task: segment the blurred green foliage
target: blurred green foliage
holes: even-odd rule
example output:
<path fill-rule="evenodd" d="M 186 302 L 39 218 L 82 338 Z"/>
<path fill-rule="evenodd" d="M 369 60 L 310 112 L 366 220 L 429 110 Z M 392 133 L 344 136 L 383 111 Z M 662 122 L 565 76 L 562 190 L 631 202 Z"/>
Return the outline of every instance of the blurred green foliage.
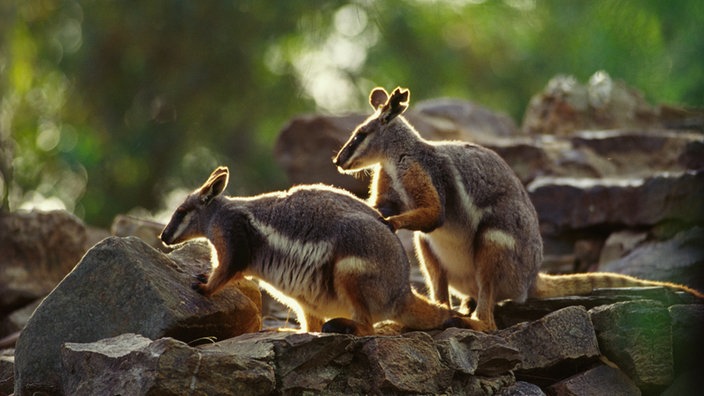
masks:
<path fill-rule="evenodd" d="M 140 207 L 152 212 L 164 207 L 170 191 L 197 186 L 216 164 L 230 165 L 233 175 L 233 193 L 249 194 L 286 186 L 270 152 L 278 132 L 291 117 L 308 112 L 330 113 L 366 110 L 366 95 L 374 85 L 411 87 L 415 101 L 438 96 L 462 97 L 512 115 L 519 123 L 528 100 L 556 74 L 571 74 L 583 81 L 599 69 L 642 90 L 650 101 L 697 107 L 704 106 L 704 1 L 682 0 L 674 4 L 658 0 L 624 1 L 445 0 L 360 1 L 192 1 L 4 0 L 0 5 L 0 187 L 4 208 L 13 210 L 34 205 L 64 207 L 96 225 L 107 226 L 115 215 Z"/>

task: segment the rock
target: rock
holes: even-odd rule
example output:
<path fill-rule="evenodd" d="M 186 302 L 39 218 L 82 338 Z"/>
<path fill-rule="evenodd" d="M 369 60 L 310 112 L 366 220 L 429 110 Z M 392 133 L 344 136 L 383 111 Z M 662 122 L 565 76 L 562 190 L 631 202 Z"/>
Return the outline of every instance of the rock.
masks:
<path fill-rule="evenodd" d="M 415 393 L 434 394 L 444 392 L 452 382 L 454 371 L 443 364 L 430 336 L 421 332 L 414 332 L 401 337 L 378 337 L 370 339 L 362 346 L 361 351 L 369 360 L 371 388 L 374 392 L 393 393 Z"/>
<path fill-rule="evenodd" d="M 606 263 L 620 259 L 635 249 L 639 244 L 647 239 L 649 235 L 645 232 L 643 232 L 628 230 L 622 230 L 611 233 L 606 240 L 600 254 L 599 263 L 602 267 Z"/>
<path fill-rule="evenodd" d="M 32 303 L 13 312 L 0 321 L 0 335 L 5 336 L 20 332 L 26 325 L 33 312 L 41 302 L 41 300 L 37 300 Z M 0 340 L 0 348 L 3 348 L 3 344 Z"/>
<path fill-rule="evenodd" d="M 675 380 L 660 396 L 672 396 L 693 395 L 701 394 L 701 380 L 702 366 L 694 366 L 696 367 L 678 376 Z"/>
<path fill-rule="evenodd" d="M 545 146 L 539 142 L 534 142 L 514 139 L 510 141 L 496 141 L 484 143 L 486 147 L 493 150 L 503 158 L 510 166 L 524 185 L 526 185 L 538 177 L 546 175 L 554 175 L 561 174 L 564 168 L 563 165 L 557 163 L 553 156 Z"/>
<path fill-rule="evenodd" d="M 586 310 L 580 306 L 570 306 L 551 313 L 533 322 L 519 324 L 500 331 L 496 334 L 505 339 L 507 343 L 521 352 L 522 358 L 517 370 L 528 370 L 548 368 L 562 361 L 596 357 L 600 354 L 593 327 Z"/>
<path fill-rule="evenodd" d="M 459 140 L 483 142 L 494 141 L 498 138 L 508 138 L 520 136 L 524 134 L 517 128 L 514 121 L 507 115 L 493 111 L 477 104 L 457 99 L 441 98 L 422 101 L 412 106 L 407 115 L 410 122 L 427 138 L 433 140 Z"/>
<path fill-rule="evenodd" d="M 625 256 L 616 260 L 600 265 L 599 271 L 617 272 L 646 279 L 679 283 L 684 284 L 699 290 L 704 290 L 704 227 L 694 227 L 677 233 L 672 239 L 661 241 L 650 241 L 642 243 Z"/>
<path fill-rule="evenodd" d="M 14 361 L 13 350 L 4 350 L 0 352 L 0 395 L 9 395 L 13 393 L 14 387 Z"/>
<path fill-rule="evenodd" d="M 549 395 L 590 395 L 603 394 L 625 396 L 640 396 L 642 391 L 631 381 L 629 377 L 619 370 L 605 365 L 599 365 L 599 366 L 578 374 L 552 385 L 546 389 Z"/>
<path fill-rule="evenodd" d="M 61 351 L 64 394 L 182 394 L 186 391 L 195 394 L 304 394 L 308 393 L 339 394 L 439 394 L 446 393 L 476 395 L 493 394 L 515 383 L 509 367 L 502 373 L 497 372 L 492 376 L 474 376 L 456 372 L 445 364 L 432 338 L 427 333 L 415 332 L 400 336 L 355 337 L 350 335 L 273 332 L 259 332 L 197 347 L 193 347 L 171 338 L 163 338 L 153 341 L 137 334 L 127 334 L 90 343 L 65 343 Z M 442 340 L 448 340 L 453 336 L 447 332 Z"/>
<path fill-rule="evenodd" d="M 454 371 L 443 364 L 431 338 L 425 333 L 416 332 L 400 336 L 355 337 L 347 335 L 331 334 L 318 335 L 308 334 L 296 334 L 274 339 L 277 361 L 277 377 L 280 384 L 279 391 L 283 393 L 326 392 L 347 394 L 352 393 L 441 393 L 451 385 Z"/>
<path fill-rule="evenodd" d="M 274 156 L 277 162 L 285 171 L 291 184 L 324 183 L 346 189 L 360 196 L 367 196 L 369 179 L 365 177 L 356 178 L 340 174 L 332 162 L 332 158 L 349 136 L 354 128 L 367 117 L 361 115 L 335 116 L 305 116 L 294 118 L 283 128 L 278 137 L 274 149 Z"/>
<path fill-rule="evenodd" d="M 656 172 L 678 172 L 690 169 L 701 169 L 700 162 L 693 159 L 704 157 L 704 136 L 698 133 L 677 132 L 659 129 L 655 130 L 644 130 L 622 129 L 620 130 L 592 131 L 583 131 L 577 132 L 569 139 L 573 148 L 580 150 L 588 150 L 603 158 L 608 160 L 613 169 L 613 173 L 600 175 L 605 176 L 627 175 L 631 177 L 647 177 Z"/>
<path fill-rule="evenodd" d="M 162 338 L 154 341 L 136 334 L 125 334 L 117 337 L 90 343 L 66 343 L 61 352 L 64 367 L 63 392 L 68 395 L 129 394 L 184 394 L 259 395 L 271 394 L 276 385 L 273 367 L 270 360 L 271 356 L 252 349 L 237 350 L 231 349 L 225 352 L 217 348 L 195 348 L 172 338 Z M 254 351 L 254 357 L 249 353 Z"/>
<path fill-rule="evenodd" d="M 530 322 L 539 319 L 548 314 L 570 306 L 581 306 L 588 310 L 595 307 L 627 301 L 650 300 L 659 302 L 666 306 L 678 304 L 693 304 L 698 302 L 696 297 L 684 292 L 676 292 L 668 288 L 656 286 L 657 287 L 644 287 L 601 289 L 594 290 L 591 294 L 582 296 L 569 296 L 540 299 L 529 299 L 522 303 L 517 303 L 509 300 L 501 302 L 495 307 L 495 318 L 498 328 L 503 329 L 522 322 Z"/>
<path fill-rule="evenodd" d="M 516 348 L 508 344 L 505 340 L 498 336 L 464 329 L 450 328 L 434 337 L 438 349 L 445 363 L 450 367 L 464 374 L 490 376 L 503 374 L 515 369 L 520 362 L 522 355 Z"/>
<path fill-rule="evenodd" d="M 82 222 L 74 216 L 63 211 L 52 211 L 54 212 L 0 213 L 0 253 L 3 269 L 0 273 L 0 317 L 47 295 L 78 262 L 88 248 L 87 242 L 86 229 Z"/>
<path fill-rule="evenodd" d="M 589 311 L 599 343 L 599 347 L 604 355 L 620 367 L 644 393 L 660 392 L 673 381 L 674 377 L 672 342 L 672 333 L 670 323 L 670 318 L 667 308 L 660 302 L 648 300 L 615 303 L 611 305 L 596 307 Z"/>
<path fill-rule="evenodd" d="M 673 305 L 668 308 L 669 315 L 671 320 L 673 353 L 675 367 L 675 371 L 679 373 L 686 371 L 694 367 L 700 367 L 704 365 L 701 359 L 704 354 L 704 339 L 701 338 L 704 333 L 704 304 L 699 304 L 683 304 Z"/>
<path fill-rule="evenodd" d="M 544 396 L 545 394 L 539 386 L 527 382 L 521 381 L 517 381 L 514 385 L 509 386 L 502 389 L 497 393 L 497 396 Z"/>
<path fill-rule="evenodd" d="M 704 222 L 704 183 L 704 170 L 686 172 L 679 174 L 664 174 L 643 179 L 577 179 L 545 177 L 534 180 L 527 188 L 537 211 L 543 232 L 552 235 L 569 230 L 578 230 L 592 227 L 620 225 L 630 227 L 651 226 L 663 221 L 679 220 L 684 222 L 697 223 Z"/>
<path fill-rule="evenodd" d="M 354 358 L 355 352 L 359 347 L 354 337 L 349 335 L 327 334 L 318 336 L 310 333 L 296 334 L 289 334 L 281 333 L 271 340 L 273 344 L 276 355 L 278 390 L 283 393 L 321 392 L 325 391 L 347 393 L 357 388 L 372 389 L 372 379 L 366 370 L 366 366 L 356 363 Z"/>
<path fill-rule="evenodd" d="M 564 136 L 580 130 L 593 130 L 635 127 L 644 128 L 663 125 L 659 121 L 660 112 L 658 108 L 647 103 L 640 92 L 619 81 L 613 81 L 605 71 L 597 71 L 590 79 L 588 84 L 582 85 L 573 76 L 557 76 L 550 80 L 542 92 L 532 97 L 524 114 L 522 129 L 530 134 L 549 134 Z"/>
<path fill-rule="evenodd" d="M 132 216 L 124 215 L 117 215 L 113 221 L 110 231 L 112 235 L 120 237 L 134 236 L 141 239 L 150 246 L 154 248 L 166 252 L 174 250 L 169 247 L 165 246 L 160 239 L 159 236 L 165 225 L 160 223 Z"/>
<path fill-rule="evenodd" d="M 153 249 L 137 238 L 124 238 L 110 237 L 89 250 L 80 262 L 44 300 L 31 317 L 17 343 L 15 355 L 15 394 L 19 396 L 39 392 L 55 393 L 60 389 L 61 377 L 60 346 L 67 342 L 91 342 L 125 333 L 138 333 L 150 338 L 171 337 L 188 342 L 207 337 L 223 339 L 247 332 L 259 330 L 261 322 L 257 305 L 236 287 L 228 287 L 209 300 L 190 289 L 194 277 L 209 266 L 210 249 L 207 245 L 198 243 L 186 244 L 169 257 Z"/>

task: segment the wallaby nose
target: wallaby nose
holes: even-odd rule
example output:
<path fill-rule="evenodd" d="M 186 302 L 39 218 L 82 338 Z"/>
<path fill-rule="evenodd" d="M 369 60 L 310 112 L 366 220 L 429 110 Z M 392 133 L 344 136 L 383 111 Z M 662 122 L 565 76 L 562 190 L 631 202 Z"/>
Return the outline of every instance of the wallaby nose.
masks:
<path fill-rule="evenodd" d="M 338 153 L 332 160 L 333 164 L 337 167 L 340 167 L 341 163 L 340 157 L 340 153 Z"/>

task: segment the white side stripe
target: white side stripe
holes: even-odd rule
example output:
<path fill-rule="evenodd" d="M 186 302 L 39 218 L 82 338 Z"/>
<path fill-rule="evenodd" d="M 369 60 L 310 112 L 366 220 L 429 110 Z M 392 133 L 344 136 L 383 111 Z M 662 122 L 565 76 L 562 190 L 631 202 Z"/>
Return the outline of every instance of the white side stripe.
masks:
<path fill-rule="evenodd" d="M 471 225 L 472 229 L 476 229 L 483 216 L 483 210 L 476 206 L 472 198 L 467 191 L 464 183 L 454 163 L 451 163 L 450 169 L 451 169 L 454 182 L 465 212 Z"/>
<path fill-rule="evenodd" d="M 293 239 L 281 233 L 273 227 L 259 222 L 253 219 L 252 224 L 265 238 L 269 246 L 284 255 L 291 258 L 294 262 L 301 263 L 318 263 L 325 262 L 332 257 L 332 246 L 331 242 L 325 241 L 309 242 Z"/>

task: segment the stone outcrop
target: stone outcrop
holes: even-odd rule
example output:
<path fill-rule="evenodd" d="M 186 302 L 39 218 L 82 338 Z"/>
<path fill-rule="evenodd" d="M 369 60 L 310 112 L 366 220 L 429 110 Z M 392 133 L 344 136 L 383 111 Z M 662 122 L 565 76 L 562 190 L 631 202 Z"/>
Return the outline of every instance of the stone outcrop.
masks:
<path fill-rule="evenodd" d="M 62 211 L 36 212 L 9 214 L 0 213 L 0 259 L 3 269 L 0 273 L 0 317 L 37 300 L 49 293 L 54 287 L 76 264 L 89 247 L 86 229 L 82 222 L 74 216 Z"/>
<path fill-rule="evenodd" d="M 125 333 L 138 333 L 150 338 L 171 337 L 188 342 L 211 338 L 221 340 L 245 333 L 259 330 L 261 325 L 259 291 L 257 285 L 245 280 L 236 287 L 229 287 L 211 299 L 201 296 L 190 287 L 196 275 L 209 271 L 211 251 L 207 245 L 196 243 L 189 244 L 167 256 L 153 249 L 137 238 L 112 238 L 106 239 L 88 251 L 81 261 L 42 302 L 33 314 L 20 336 L 15 351 L 15 395 L 23 395 L 38 391 L 52 393 L 60 392 L 61 386 L 60 347 L 67 342 L 91 342 Z"/>
<path fill-rule="evenodd" d="M 603 290 L 590 296 L 528 301 L 524 304 L 504 303 L 496 309 L 496 318 L 501 330 L 488 334 L 458 328 L 382 336 L 356 337 L 349 335 L 259 331 L 258 290 L 250 283 L 228 288 L 209 300 L 189 289 L 194 275 L 207 270 L 211 250 L 201 242 L 189 243 L 167 255 L 155 250 L 137 238 L 110 238 L 96 245 L 44 301 L 32 316 L 18 343 L 14 362 L 0 358 L 0 371 L 14 365 L 16 395 L 39 391 L 51 394 L 102 394 L 106 392 L 125 394 L 175 394 L 186 389 L 197 394 L 288 394 L 292 393 L 397 394 L 517 394 L 536 395 L 609 388 L 650 393 L 664 391 L 673 382 L 686 387 L 686 371 L 697 365 L 698 351 L 687 348 L 701 334 L 696 329 L 704 323 L 704 306 L 691 296 L 661 288 Z"/>
<path fill-rule="evenodd" d="M 659 108 L 648 103 L 640 92 L 620 81 L 614 80 L 603 70 L 592 75 L 587 84 L 581 84 L 572 76 L 559 75 L 550 80 L 543 91 L 532 97 L 523 118 L 523 129 L 530 133 L 536 133 L 560 135 L 568 135 L 575 131 L 601 129 L 611 129 L 627 127 L 650 127 L 661 124 Z"/>
<path fill-rule="evenodd" d="M 663 390 L 663 381 L 673 383 L 673 355 L 664 336 L 670 331 L 667 311 L 662 303 L 638 300 L 606 305 L 588 312 L 582 306 L 570 306 L 554 311 L 535 321 L 512 326 L 491 334 L 453 328 L 442 331 L 414 332 L 399 335 L 359 337 L 349 335 L 278 332 L 261 332 L 243 335 L 218 342 L 195 346 L 170 338 L 149 339 L 137 334 L 127 334 L 90 343 L 66 343 L 61 350 L 63 391 L 67 394 L 101 394 L 107 392 L 126 394 L 170 394 L 185 390 L 197 394 L 390 394 L 543 395 L 542 386 L 548 394 L 598 394 L 614 392 L 629 395 L 652 394 Z M 652 321 L 647 317 L 652 309 L 657 309 L 656 320 Z M 658 338 L 654 350 L 649 350 L 652 342 L 649 336 Z"/>

